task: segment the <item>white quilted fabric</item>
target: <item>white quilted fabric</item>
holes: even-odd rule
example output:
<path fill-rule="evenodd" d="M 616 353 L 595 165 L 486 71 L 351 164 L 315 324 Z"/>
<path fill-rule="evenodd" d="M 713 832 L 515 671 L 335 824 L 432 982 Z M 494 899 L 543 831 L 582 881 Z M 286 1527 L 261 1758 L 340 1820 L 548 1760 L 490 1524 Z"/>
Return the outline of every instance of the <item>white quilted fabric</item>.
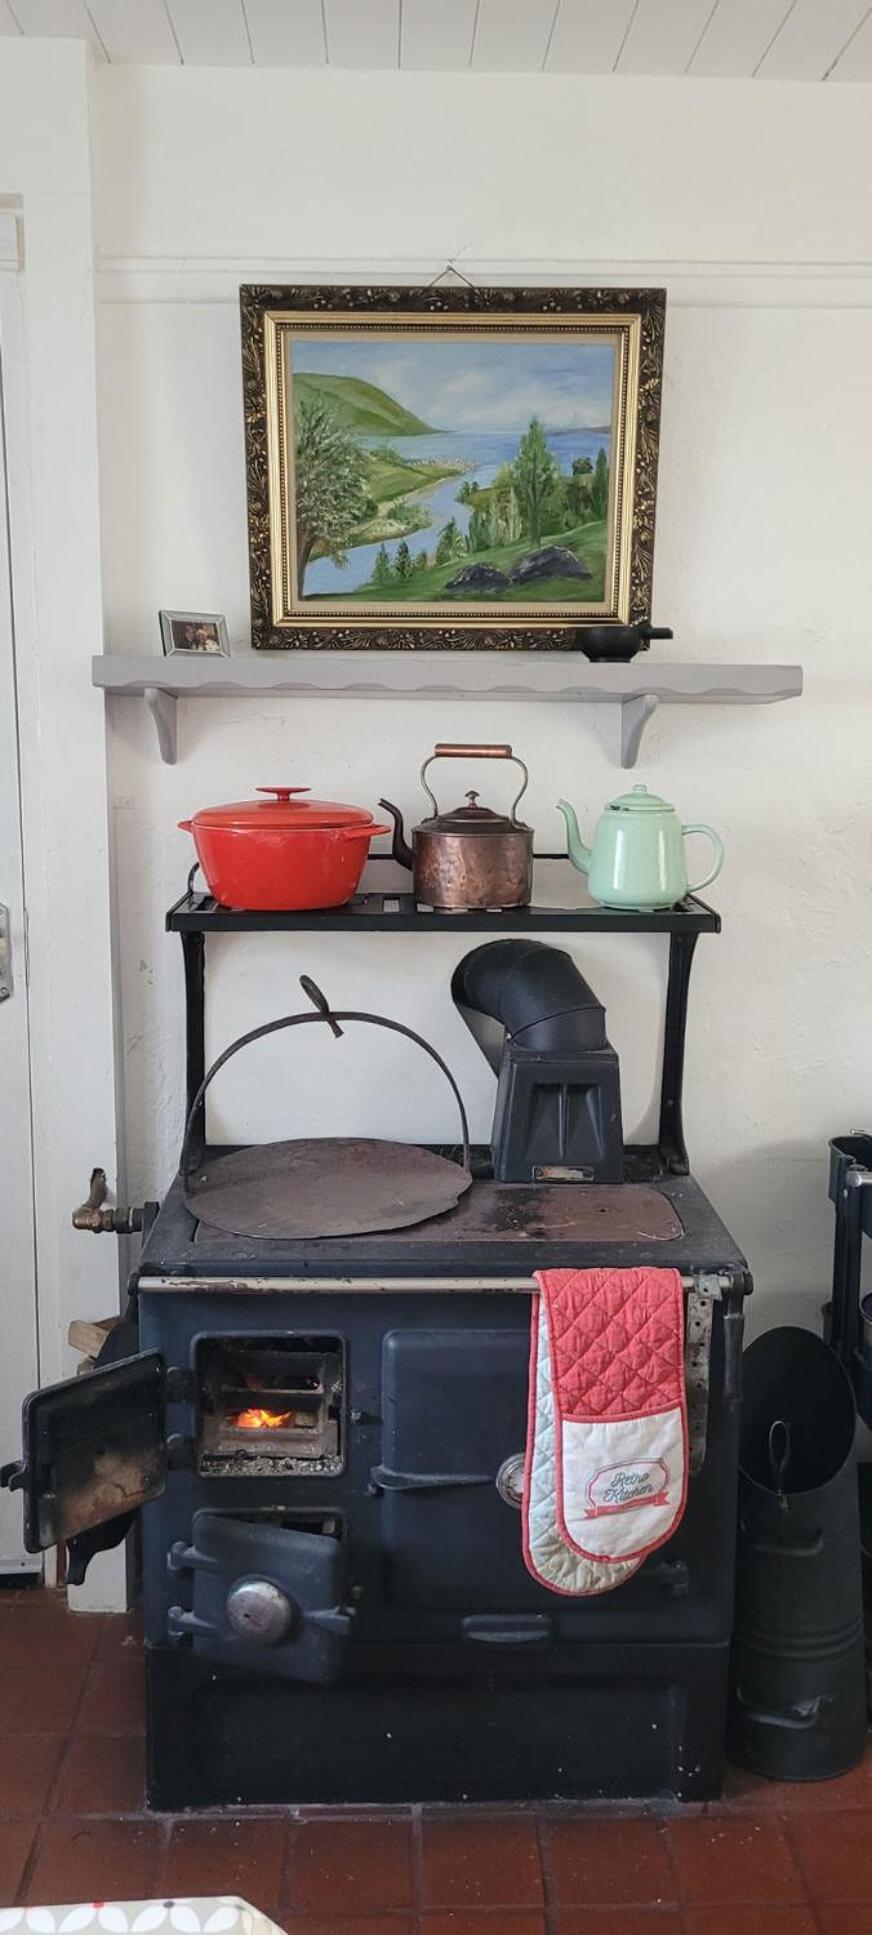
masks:
<path fill-rule="evenodd" d="M 615 1589 L 638 1570 L 642 1559 L 608 1562 L 581 1556 L 564 1542 L 557 1520 L 557 1485 L 553 1397 L 547 1317 L 543 1299 L 538 1297 L 538 1321 L 534 1332 L 536 1357 L 534 1378 L 531 1382 L 531 1398 L 535 1392 L 532 1454 L 528 1456 L 524 1504 L 524 1559 L 531 1574 L 552 1591 L 575 1596 L 589 1596 Z"/>
<path fill-rule="evenodd" d="M 567 1541 L 592 1557 L 617 1559 L 644 1556 L 669 1536 L 683 1513 L 686 1458 L 683 1411 L 677 1406 L 647 1417 L 582 1424 L 562 1421 L 562 1528 Z M 630 1511 L 613 1504 L 598 1517 L 591 1517 L 591 1506 L 620 1494 L 621 1481 L 636 1493 Z"/>

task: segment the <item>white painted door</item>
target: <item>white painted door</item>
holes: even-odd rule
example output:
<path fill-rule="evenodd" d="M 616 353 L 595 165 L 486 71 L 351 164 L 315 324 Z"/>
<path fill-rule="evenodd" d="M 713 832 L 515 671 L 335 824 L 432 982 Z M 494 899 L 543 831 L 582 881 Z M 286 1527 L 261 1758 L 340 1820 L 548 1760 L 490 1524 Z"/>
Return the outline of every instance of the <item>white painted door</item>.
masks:
<path fill-rule="evenodd" d="M 19 1456 L 21 1401 L 38 1382 L 37 1328 L 29 1046 L 16 685 L 15 632 L 10 533 L 13 517 L 14 463 L 11 457 L 15 408 L 12 392 L 18 346 L 19 292 L 13 275 L 0 272 L 0 751 L 0 1464 Z M 0 1574 L 41 1570 L 40 1559 L 23 1551 L 21 1495 L 0 1490 Z"/>

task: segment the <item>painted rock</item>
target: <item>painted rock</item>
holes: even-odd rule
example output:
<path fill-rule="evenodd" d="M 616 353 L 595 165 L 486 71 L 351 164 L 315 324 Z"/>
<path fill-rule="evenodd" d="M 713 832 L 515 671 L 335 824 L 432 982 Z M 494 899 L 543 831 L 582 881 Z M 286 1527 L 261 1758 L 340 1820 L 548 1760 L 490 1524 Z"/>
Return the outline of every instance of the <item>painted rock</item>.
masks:
<path fill-rule="evenodd" d="M 526 554 L 518 560 L 511 572 L 511 580 L 517 584 L 555 577 L 585 579 L 593 575 L 585 563 L 566 547 L 551 545 Z"/>

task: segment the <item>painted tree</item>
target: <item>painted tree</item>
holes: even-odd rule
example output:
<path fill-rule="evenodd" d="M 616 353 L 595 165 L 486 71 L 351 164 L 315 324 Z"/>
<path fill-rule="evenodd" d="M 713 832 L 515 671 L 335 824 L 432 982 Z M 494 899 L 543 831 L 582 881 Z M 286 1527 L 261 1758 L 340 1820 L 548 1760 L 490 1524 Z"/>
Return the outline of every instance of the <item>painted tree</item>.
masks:
<path fill-rule="evenodd" d="M 377 552 L 372 573 L 372 583 L 375 588 L 382 589 L 391 583 L 394 575 L 390 559 L 383 543 Z"/>
<path fill-rule="evenodd" d="M 512 466 L 503 463 L 497 472 L 489 493 L 488 510 L 489 543 L 494 546 L 516 542 L 523 534 L 523 521 L 513 480 Z"/>
<path fill-rule="evenodd" d="M 470 553 L 476 553 L 486 550 L 492 542 L 489 517 L 485 509 L 472 511 L 467 532 L 467 545 Z"/>
<path fill-rule="evenodd" d="M 397 578 L 404 580 L 410 576 L 412 571 L 412 560 L 408 545 L 403 538 L 398 545 L 395 557 L 395 569 Z"/>
<path fill-rule="evenodd" d="M 592 516 L 598 519 L 603 519 L 607 516 L 609 493 L 609 466 L 605 451 L 601 446 L 597 455 L 590 501 Z"/>
<path fill-rule="evenodd" d="M 544 429 L 540 421 L 534 416 L 520 443 L 517 457 L 512 468 L 514 486 L 533 547 L 541 543 L 544 511 L 548 499 L 555 494 L 560 478 L 559 468 L 548 447 Z"/>
<path fill-rule="evenodd" d="M 591 465 L 590 474 L 576 472 L 573 466 L 573 473 L 566 483 L 565 496 L 567 506 L 575 522 L 585 521 L 591 517 L 591 501 L 593 486 L 593 474 Z"/>
<path fill-rule="evenodd" d="M 435 557 L 436 564 L 440 565 L 451 562 L 455 558 L 463 554 L 465 550 L 465 541 L 453 517 L 441 530 L 437 543 Z"/>
<path fill-rule="evenodd" d="M 429 563 L 429 559 L 427 551 L 422 549 L 413 557 L 413 571 L 416 572 L 427 570 Z"/>
<path fill-rule="evenodd" d="M 297 405 L 295 432 L 295 484 L 298 593 L 303 593 L 306 568 L 317 545 L 340 566 L 346 562 L 346 545 L 355 527 L 365 515 L 368 507 L 365 457 L 354 435 L 342 427 L 331 410 L 322 400 L 302 397 Z"/>

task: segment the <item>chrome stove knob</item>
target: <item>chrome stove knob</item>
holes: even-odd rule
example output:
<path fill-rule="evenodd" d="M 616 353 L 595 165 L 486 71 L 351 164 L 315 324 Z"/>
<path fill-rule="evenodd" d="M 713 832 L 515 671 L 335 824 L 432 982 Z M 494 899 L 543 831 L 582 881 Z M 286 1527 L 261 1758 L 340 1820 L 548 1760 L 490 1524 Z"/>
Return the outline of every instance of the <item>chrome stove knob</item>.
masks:
<path fill-rule="evenodd" d="M 518 1509 L 522 1509 L 525 1487 L 525 1455 L 519 1453 L 509 1457 L 503 1462 L 496 1475 L 495 1484 L 502 1501 Z"/>
<path fill-rule="evenodd" d="M 294 1610 L 291 1600 L 270 1581 L 261 1577 L 248 1577 L 236 1581 L 228 1592 L 225 1607 L 228 1622 L 236 1635 L 252 1644 L 262 1646 L 276 1645 L 287 1637 L 294 1623 Z"/>

